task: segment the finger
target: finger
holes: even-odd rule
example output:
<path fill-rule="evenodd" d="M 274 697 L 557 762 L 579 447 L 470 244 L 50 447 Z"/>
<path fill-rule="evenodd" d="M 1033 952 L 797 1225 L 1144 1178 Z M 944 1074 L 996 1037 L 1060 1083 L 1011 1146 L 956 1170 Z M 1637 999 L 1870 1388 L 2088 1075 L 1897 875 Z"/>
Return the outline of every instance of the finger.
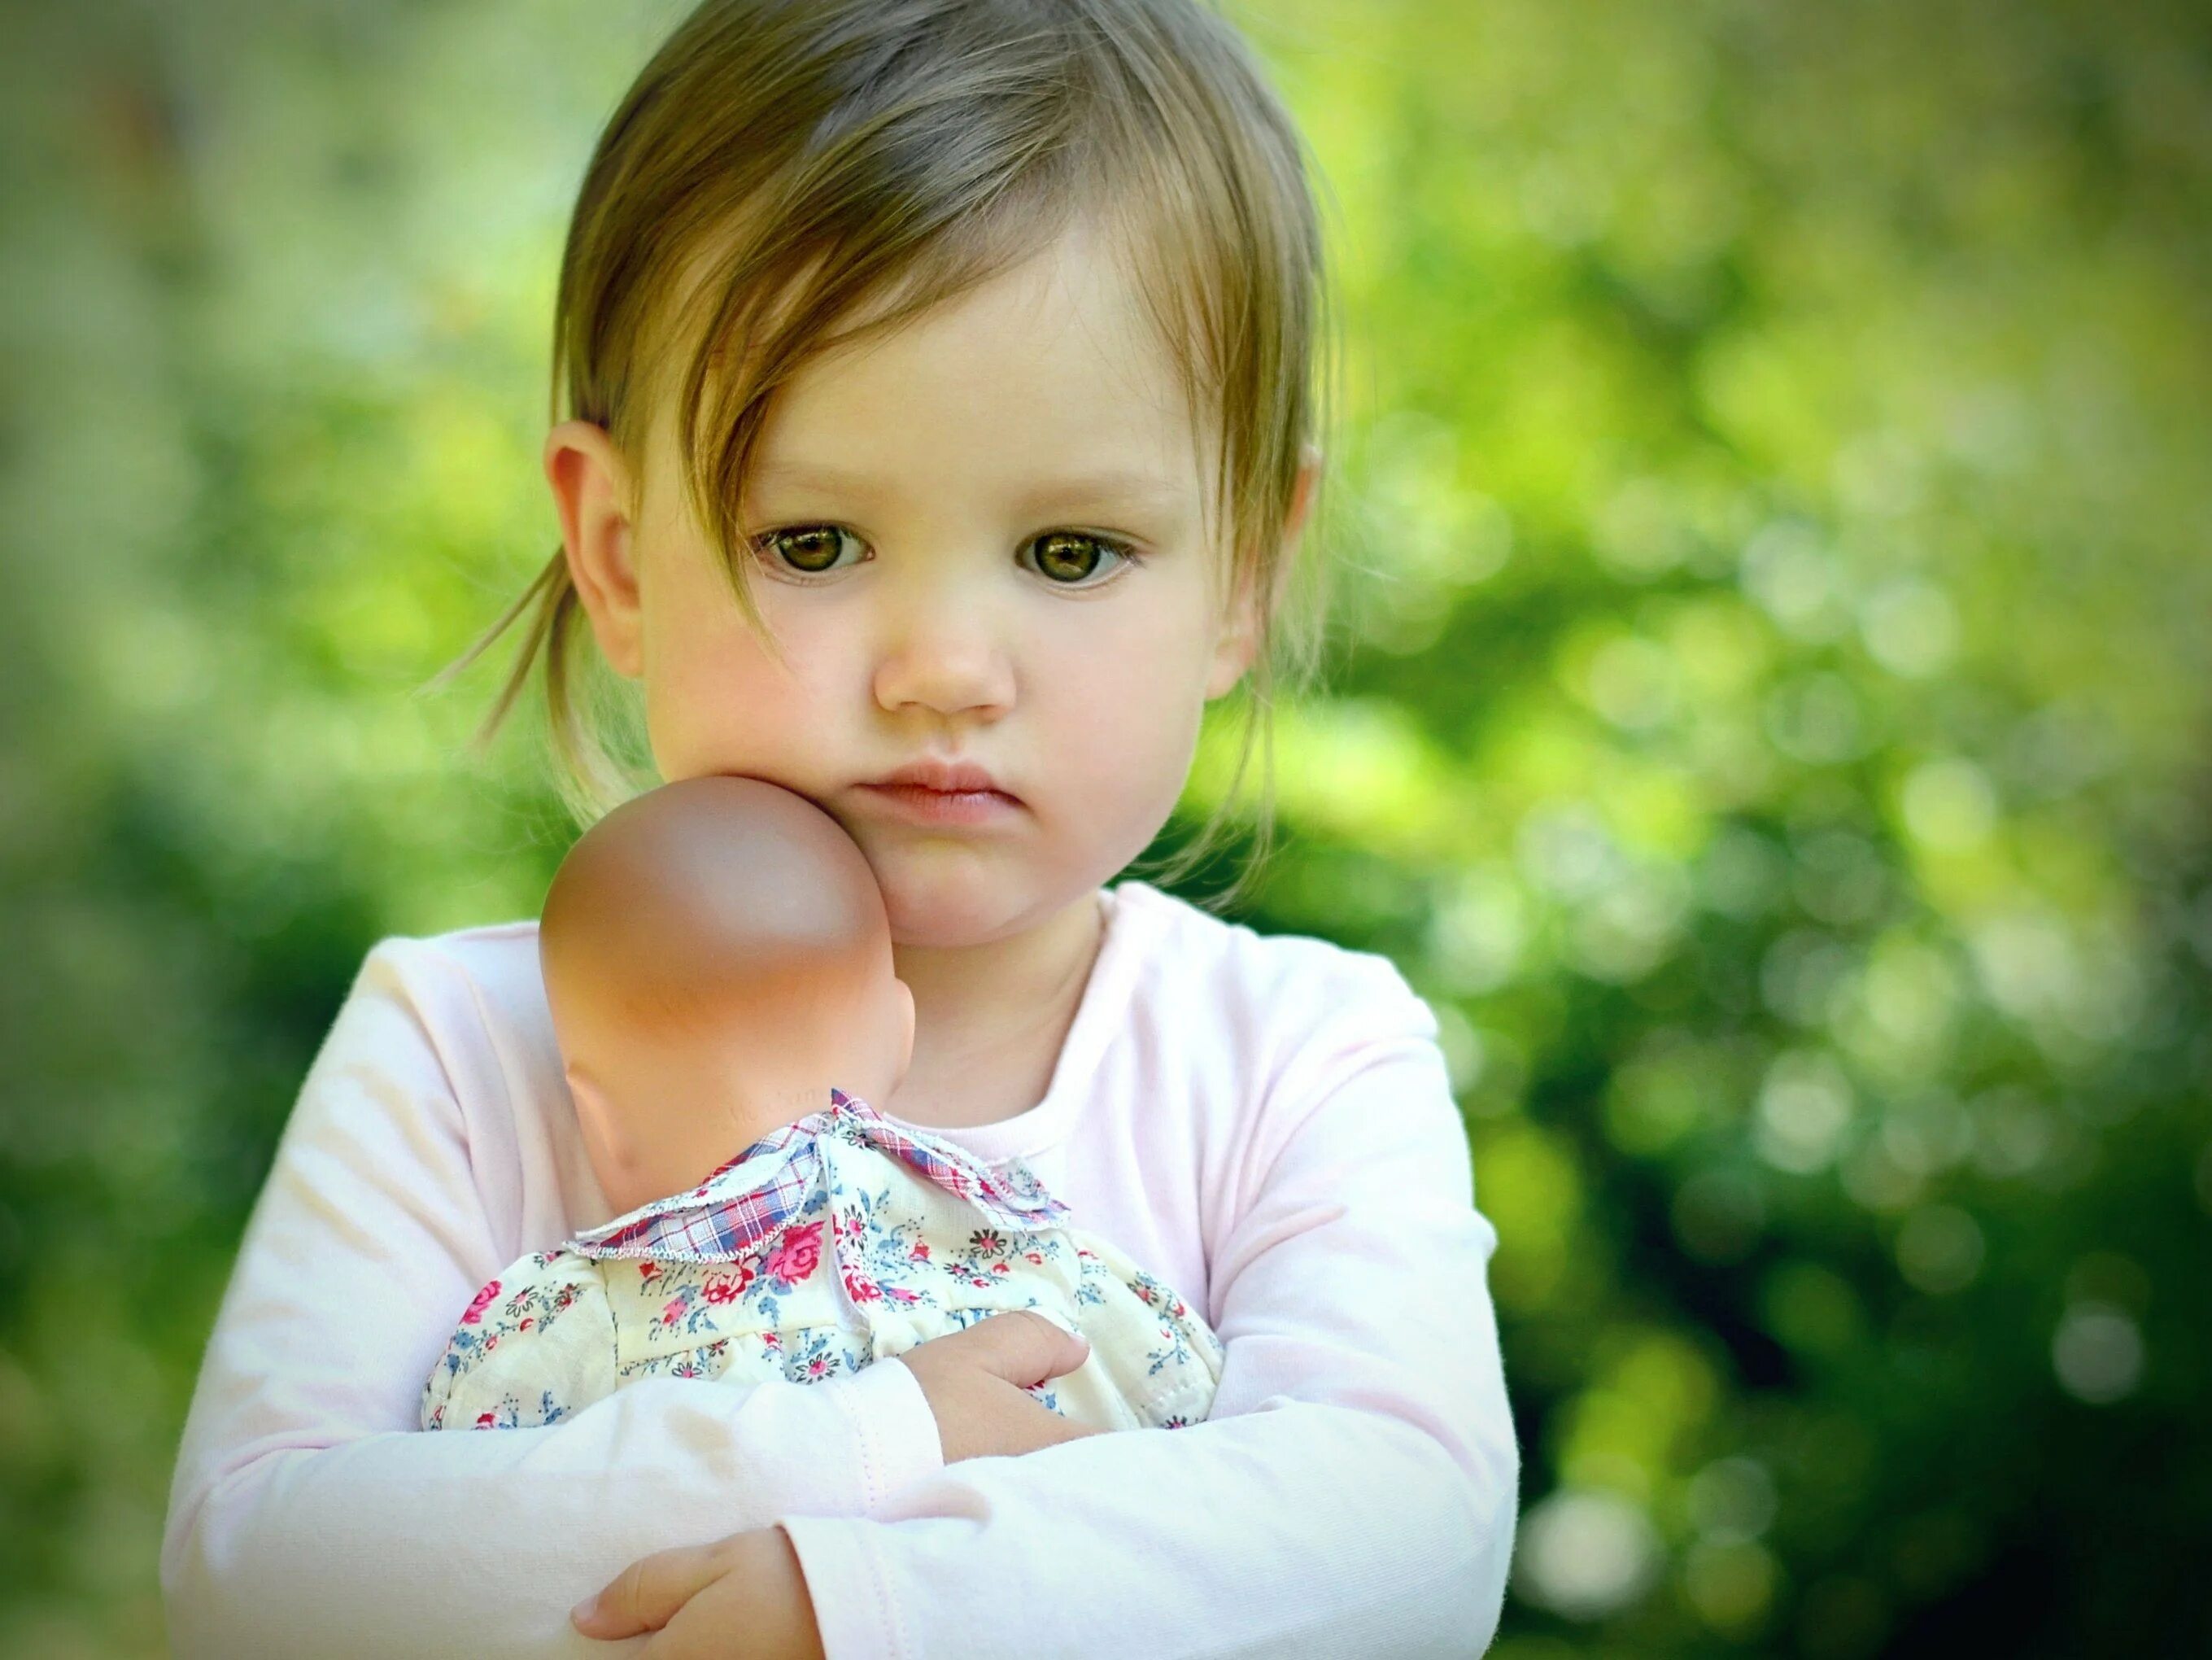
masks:
<path fill-rule="evenodd" d="M 715 1545 L 672 1548 L 635 1561 L 596 1596 L 572 1609 L 572 1620 L 585 1635 L 604 1639 L 624 1638 L 661 1628 L 694 1595 L 720 1575 L 721 1566 Z"/>
<path fill-rule="evenodd" d="M 637 1660 L 732 1660 L 821 1652 L 819 1633 L 799 1563 L 781 1530 L 771 1527 L 723 1540 L 723 1572 L 678 1609 L 640 1651 Z M 781 1593 L 763 1578 L 764 1562 L 773 1558 L 784 1584 Z"/>
<path fill-rule="evenodd" d="M 1008 1383 L 1028 1387 L 1081 1365 L 1089 1347 L 1032 1308 L 1012 1308 L 969 1326 L 978 1365 Z"/>
<path fill-rule="evenodd" d="M 980 1364 L 994 1375 L 1024 1388 L 1075 1368 L 1089 1355 L 1088 1342 L 1033 1310 L 1024 1309 L 990 1316 L 969 1329 L 979 1334 Z"/>
<path fill-rule="evenodd" d="M 1034 1323 L 1044 1327 L 1044 1368 L 1036 1381 L 1041 1382 L 1078 1368 L 1087 1359 L 1091 1350 L 1088 1340 L 1080 1332 L 1071 1330 L 1036 1310 L 1019 1310 L 1030 1315 Z"/>
<path fill-rule="evenodd" d="M 1086 1425 L 1048 1405 L 1033 1389 L 1011 1389 L 1008 1410 L 1014 1415 L 1005 1424 L 1009 1441 L 1006 1451 L 1027 1452 L 1108 1432 L 1103 1428 Z"/>
<path fill-rule="evenodd" d="M 757 1651 L 753 1646 L 733 1646 L 733 1633 L 746 1630 L 748 1611 L 741 1606 L 719 1605 L 712 1593 L 698 1596 L 675 1612 L 665 1626 L 651 1636 L 638 1655 L 638 1660 L 731 1660 L 731 1657 L 749 1655 Z"/>
<path fill-rule="evenodd" d="M 1042 1432 L 1046 1444 L 1055 1444 L 1097 1434 L 1107 1432 L 1103 1429 L 1079 1423 L 1039 1403 L 1040 1408 L 1050 1422 L 1043 1426 Z"/>

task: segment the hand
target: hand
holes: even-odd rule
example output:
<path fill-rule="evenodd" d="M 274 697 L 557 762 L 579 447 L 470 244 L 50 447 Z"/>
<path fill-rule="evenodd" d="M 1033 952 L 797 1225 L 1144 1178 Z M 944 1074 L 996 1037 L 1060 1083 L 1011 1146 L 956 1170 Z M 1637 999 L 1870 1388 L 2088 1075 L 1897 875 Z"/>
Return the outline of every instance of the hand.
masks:
<path fill-rule="evenodd" d="M 572 1610 L 572 1622 L 586 1635 L 604 1640 L 627 1638 L 646 1632 L 658 1633 L 640 1652 L 649 1660 L 825 1660 L 809 1592 L 795 1551 L 781 1526 L 737 1533 L 712 1544 L 664 1550 L 635 1562 L 593 1599 L 588 1614 Z"/>
<path fill-rule="evenodd" d="M 709 1545 L 668 1549 L 639 1560 L 600 1592 L 590 1614 L 572 1616 L 584 1635 L 609 1639 L 659 1632 L 641 1653 L 650 1660 L 823 1660 L 819 1631 L 798 1559 L 781 1528 L 772 1526 L 733 1535 Z M 915 1372 L 937 1420 L 945 1463 L 980 1456 L 1013 1455 L 1103 1432 L 1076 1425 L 1038 1402 L 1024 1388 L 1076 1369 L 1089 1356 L 1089 1343 L 1028 1310 L 994 1315 L 957 1332 L 917 1345 L 896 1359 Z"/>
<path fill-rule="evenodd" d="M 915 1372 L 936 1419 L 945 1463 L 975 1456 L 1017 1455 L 1102 1432 L 1079 1426 L 1045 1407 L 1024 1389 L 1079 1367 L 1091 1352 L 1087 1341 L 1027 1309 L 995 1314 L 961 1330 L 917 1345 L 896 1359 Z"/>

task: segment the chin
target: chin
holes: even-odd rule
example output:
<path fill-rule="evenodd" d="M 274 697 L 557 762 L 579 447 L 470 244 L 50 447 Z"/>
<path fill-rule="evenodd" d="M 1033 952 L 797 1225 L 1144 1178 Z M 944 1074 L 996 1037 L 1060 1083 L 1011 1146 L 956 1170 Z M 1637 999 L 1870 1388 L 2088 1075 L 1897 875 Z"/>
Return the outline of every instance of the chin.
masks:
<path fill-rule="evenodd" d="M 908 860 L 896 857 L 876 867 L 893 944 L 904 946 L 946 947 L 977 945 L 1015 933 L 1026 925 L 1036 905 L 1033 880 L 1012 861 Z"/>
<path fill-rule="evenodd" d="M 946 947 L 981 944 L 1017 931 L 1019 909 L 1006 891 L 991 892 L 980 879 L 952 883 L 918 883 L 908 888 L 895 883 L 885 885 L 884 896 L 890 936 L 896 946 Z"/>

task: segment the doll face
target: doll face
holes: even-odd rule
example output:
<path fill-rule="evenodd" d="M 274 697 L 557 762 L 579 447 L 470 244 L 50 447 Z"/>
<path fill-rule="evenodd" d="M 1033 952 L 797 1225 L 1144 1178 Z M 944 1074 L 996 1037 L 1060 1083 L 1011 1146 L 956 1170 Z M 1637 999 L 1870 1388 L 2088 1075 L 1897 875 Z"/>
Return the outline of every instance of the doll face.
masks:
<path fill-rule="evenodd" d="M 682 493 L 670 409 L 661 410 L 643 462 L 644 497 L 634 526 L 592 490 L 593 445 L 579 464 L 547 451 L 580 593 L 610 664 L 644 683 L 650 746 L 665 781 L 723 772 L 766 778 L 813 800 L 855 839 L 881 886 L 896 943 L 975 944 L 1035 926 L 1085 896 L 1142 852 L 1171 811 L 1188 771 L 1205 702 L 1233 688 L 1252 656 L 1248 611 L 1221 611 L 1224 526 L 1202 515 L 1212 458 L 1188 423 L 1173 369 L 1108 247 L 1080 230 L 1033 260 L 889 335 L 811 362 L 780 395 L 763 435 L 744 556 L 759 608 L 786 654 L 781 664 L 748 626 Z M 980 764 L 1011 800 L 963 824 L 922 818 L 869 783 L 924 758 Z"/>

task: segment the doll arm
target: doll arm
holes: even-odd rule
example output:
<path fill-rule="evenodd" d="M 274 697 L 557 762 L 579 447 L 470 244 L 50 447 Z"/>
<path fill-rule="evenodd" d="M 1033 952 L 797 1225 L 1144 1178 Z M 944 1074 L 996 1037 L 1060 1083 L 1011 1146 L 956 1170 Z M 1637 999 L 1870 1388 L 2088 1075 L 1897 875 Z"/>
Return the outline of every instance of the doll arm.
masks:
<path fill-rule="evenodd" d="M 1223 1657 L 1428 1657 L 1480 1654 L 1497 1629 L 1514 1534 L 1519 1462 L 1486 1271 L 1498 1237 L 1474 1207 L 1468 1147 L 1427 1009 L 1383 958 L 1359 957 L 1356 977 L 1276 1076 L 1231 1178 L 1206 1202 L 1224 1366 L 1210 1419 L 1196 1425 L 1091 1436 L 1016 1457 L 967 1460 L 920 1478 L 863 1518 L 779 1517 L 799 1556 L 829 1658 L 957 1653 L 980 1660 L 1049 1652 Z"/>
<path fill-rule="evenodd" d="M 473 1292 L 517 1253 L 495 1240 L 481 1184 L 515 1180 L 488 1149 L 501 1141 L 495 1115 L 513 1115 L 473 990 L 453 958 L 427 942 L 398 939 L 373 950 L 306 1079 L 247 1227 L 204 1357 L 173 1481 L 160 1566 L 172 1651 L 179 1657 L 606 1655 L 568 1625 L 568 1608 L 641 1555 L 765 1524 L 782 1513 L 860 1517 L 894 1486 L 942 1464 L 933 1417 L 908 1368 L 882 1365 L 817 1383 L 646 1378 L 550 1426 L 428 1433 L 416 1427 L 424 1384 Z"/>
<path fill-rule="evenodd" d="M 600 1266 L 590 1259 L 564 1250 L 521 1257 L 478 1291 L 431 1371 L 418 1408 L 419 1427 L 459 1432 L 487 1427 L 532 1427 L 560 1422 L 586 1404 L 605 1399 L 621 1386 L 617 1363 L 617 1320 Z"/>

